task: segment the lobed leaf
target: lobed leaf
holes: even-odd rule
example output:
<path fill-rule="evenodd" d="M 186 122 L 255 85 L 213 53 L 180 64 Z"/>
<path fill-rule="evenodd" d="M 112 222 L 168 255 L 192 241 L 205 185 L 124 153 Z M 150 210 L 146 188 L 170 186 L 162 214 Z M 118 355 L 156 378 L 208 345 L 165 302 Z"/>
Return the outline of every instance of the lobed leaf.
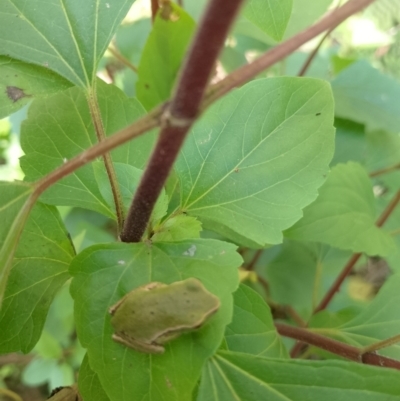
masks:
<path fill-rule="evenodd" d="M 292 239 L 322 242 L 341 249 L 346 249 L 356 252 L 364 252 L 370 255 L 386 255 L 395 249 L 394 243 L 389 234 L 383 231 L 375 225 L 376 214 L 374 197 L 370 180 L 364 169 L 357 163 L 350 162 L 344 165 L 340 164 L 334 167 L 327 180 L 320 190 L 320 194 L 316 201 L 304 210 L 304 217 L 292 227 L 285 232 L 285 236 Z"/>
<path fill-rule="evenodd" d="M 398 379 L 398 372 L 394 370 L 357 364 L 352 362 L 283 360 L 257 357 L 243 354 L 220 351 L 216 356 L 209 360 L 204 370 L 197 400 L 252 401 L 266 400 L 271 401 L 296 401 L 333 399 L 339 399 L 343 401 L 396 401 L 400 399 L 400 383 Z"/>
<path fill-rule="evenodd" d="M 313 201 L 317 195 L 317 188 L 324 182 L 333 150 L 333 104 L 328 85 L 322 81 L 305 78 L 274 78 L 256 80 L 231 93 L 209 109 L 194 127 L 185 144 L 176 164 L 176 171 L 180 181 L 181 199 L 181 208 L 190 215 L 198 217 L 205 226 L 241 243 L 262 247 L 268 243 L 275 244 L 282 241 L 282 231 L 295 223 L 302 215 L 301 209 Z"/>
<path fill-rule="evenodd" d="M 0 54 L 48 68 L 62 76 L 77 86 L 90 87 L 94 80 L 98 63 L 109 43 L 118 26 L 130 8 L 134 0 L 85 0 L 84 2 L 51 0 L 44 1 L 38 0 L 2 0 L 0 4 Z"/>
<path fill-rule="evenodd" d="M 73 260 L 70 271 L 74 277 L 71 287 L 71 293 L 75 301 L 75 313 L 78 335 L 83 346 L 87 348 L 91 367 L 98 376 L 102 386 L 111 400 L 120 401 L 145 398 L 149 400 L 191 400 L 191 394 L 200 374 L 202 366 L 207 358 L 213 354 L 221 343 L 226 325 L 230 322 L 233 308 L 232 292 L 236 290 L 238 283 L 237 267 L 241 264 L 241 258 L 235 251 L 236 247 L 230 244 L 213 240 L 194 239 L 175 243 L 141 243 L 100 245 L 87 248 Z M 140 353 L 114 342 L 111 338 L 113 332 L 108 309 L 132 289 L 150 282 L 156 281 L 166 283 L 182 280 L 191 277 L 195 277 L 201 280 L 205 287 L 220 298 L 221 307 L 209 324 L 194 332 L 182 336 L 166 345 L 166 352 L 161 355 L 155 355 Z"/>
<path fill-rule="evenodd" d="M 72 88 L 44 100 L 38 99 L 33 102 L 29 110 L 28 119 L 22 124 L 21 145 L 25 153 L 21 160 L 21 166 L 25 173 L 27 181 L 34 181 L 44 176 L 61 165 L 67 160 L 82 152 L 97 142 L 86 98 L 84 92 L 78 88 Z M 60 206 L 75 206 L 82 207 L 96 211 L 109 217 L 113 216 L 108 205 L 101 194 L 91 165 L 85 165 L 49 188 L 40 198 L 43 202 Z M 129 99 L 118 89 L 112 85 L 107 85 L 99 81 L 98 86 L 98 100 L 105 132 L 110 135 L 123 128 L 142 116 L 145 112 L 139 102 L 135 99 Z M 154 138 L 151 133 L 136 140 L 111 152 L 113 161 L 129 164 L 141 168 L 145 163 L 152 147 Z"/>
<path fill-rule="evenodd" d="M 51 303 L 56 293 L 69 277 L 68 268 L 74 254 L 74 250 L 58 212 L 54 207 L 37 203 L 33 209 L 25 226 L 18 244 L 0 312 L 0 352 L 8 352 L 21 351 L 25 353 L 29 352 L 39 339 Z"/>

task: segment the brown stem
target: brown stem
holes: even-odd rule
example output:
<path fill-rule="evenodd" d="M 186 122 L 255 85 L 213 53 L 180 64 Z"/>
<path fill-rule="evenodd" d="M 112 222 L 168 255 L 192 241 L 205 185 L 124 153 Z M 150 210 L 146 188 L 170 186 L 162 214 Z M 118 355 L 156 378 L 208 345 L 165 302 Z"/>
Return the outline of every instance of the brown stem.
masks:
<path fill-rule="evenodd" d="M 202 105 L 203 109 L 226 93 L 234 88 L 243 84 L 263 71 L 292 53 L 305 43 L 329 29 L 333 29 L 350 16 L 364 8 L 376 0 L 350 0 L 342 6 L 324 17 L 315 24 L 276 46 L 272 49 L 253 62 L 242 67 L 236 70 L 220 81 L 212 86 L 208 92 L 205 100 Z"/>
<path fill-rule="evenodd" d="M 335 293 L 339 291 L 342 284 L 346 277 L 347 277 L 362 254 L 361 253 L 357 253 L 351 256 L 351 257 L 335 281 L 319 304 L 314 310 L 314 314 L 326 308 L 326 307 L 330 302 L 335 294 Z"/>
<path fill-rule="evenodd" d="M 313 332 L 304 328 L 295 327 L 279 323 L 275 323 L 275 326 L 279 334 L 287 337 L 295 339 L 307 344 L 312 345 L 350 360 L 366 364 L 389 367 L 400 370 L 400 361 L 395 360 L 386 357 L 371 353 L 364 353 L 363 349 L 359 348 L 337 341 Z"/>
<path fill-rule="evenodd" d="M 317 45 L 313 50 L 308 56 L 305 62 L 300 70 L 298 74 L 298 76 L 304 76 L 307 71 L 309 68 L 312 62 L 316 56 L 320 48 L 324 42 L 329 36 L 331 33 L 336 27 L 332 27 L 325 33 Z"/>
<path fill-rule="evenodd" d="M 137 73 L 138 71 L 137 67 L 130 62 L 126 57 L 124 57 L 114 45 L 110 45 L 108 48 L 108 50 L 114 57 L 128 68 L 132 70 L 133 72 Z"/>
<path fill-rule="evenodd" d="M 378 219 L 376 223 L 377 226 L 380 227 L 385 223 L 400 201 L 400 190 L 399 190 L 387 206 Z"/>
<path fill-rule="evenodd" d="M 397 163 L 397 164 L 378 170 L 375 171 L 370 173 L 369 175 L 371 178 L 375 177 L 400 169 L 400 163 Z"/>
<path fill-rule="evenodd" d="M 151 0 L 151 4 L 152 18 L 153 23 L 155 19 L 159 8 L 159 1 L 157 0 Z"/>
<path fill-rule="evenodd" d="M 225 39 L 231 25 L 241 5 L 244 0 L 211 0 L 207 8 L 194 38 L 177 85 L 176 91 L 171 102 L 170 106 L 164 114 L 164 118 L 159 139 L 137 190 L 121 235 L 121 240 L 125 242 L 136 242 L 140 241 L 146 229 L 152 210 L 171 170 L 174 162 L 189 130 L 198 114 L 203 95 L 214 67 L 215 62 L 224 44 Z"/>
<path fill-rule="evenodd" d="M 264 249 L 260 249 L 256 251 L 252 259 L 246 267 L 246 270 L 250 271 L 254 270 L 255 266 L 262 254 L 263 250 Z"/>
<path fill-rule="evenodd" d="M 293 307 L 289 305 L 286 305 L 282 308 L 284 308 L 284 310 L 289 317 L 293 319 L 293 320 L 298 326 L 302 327 L 306 327 L 307 325 L 307 324 L 301 317 Z"/>

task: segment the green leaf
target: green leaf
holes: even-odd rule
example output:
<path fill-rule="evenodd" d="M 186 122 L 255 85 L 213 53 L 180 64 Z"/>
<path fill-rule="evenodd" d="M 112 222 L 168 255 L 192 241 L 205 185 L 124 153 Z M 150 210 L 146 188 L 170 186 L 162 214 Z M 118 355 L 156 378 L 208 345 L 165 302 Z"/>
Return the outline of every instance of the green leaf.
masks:
<path fill-rule="evenodd" d="M 152 241 L 161 242 L 175 242 L 187 239 L 192 239 L 200 237 L 201 227 L 201 222 L 194 217 L 188 216 L 181 214 L 168 219 L 160 224 L 159 226 L 154 228 L 155 233 L 152 237 Z"/>
<path fill-rule="evenodd" d="M 221 351 L 209 361 L 204 370 L 197 400 L 202 401 L 222 400 L 227 401 L 257 401 L 261 400 L 276 401 L 334 400 L 349 401 L 399 401 L 400 385 L 398 371 L 348 362 L 334 361 L 317 361 L 277 360 Z"/>
<path fill-rule="evenodd" d="M 62 76 L 76 85 L 83 87 L 90 87 L 95 78 L 97 64 L 107 47 L 117 28 L 132 4 L 134 0 L 93 0 L 61 2 L 57 0 L 49 0 L 45 2 L 38 0 L 2 0 L 0 4 L 0 45 L 1 53 L 20 60 L 46 67 Z"/>
<path fill-rule="evenodd" d="M 48 95 L 69 88 L 72 84 L 60 76 L 52 72 L 45 68 L 15 60 L 8 57 L 0 56 L 0 119 L 15 112 L 27 104 L 34 98 Z"/>
<path fill-rule="evenodd" d="M 384 130 L 396 133 L 400 131 L 400 104 L 398 100 L 400 97 L 400 83 L 397 81 L 383 74 L 371 66 L 368 62 L 361 60 L 353 64 L 349 67 L 341 72 L 332 82 L 332 88 L 335 99 L 335 112 L 338 117 L 345 118 L 364 124 L 367 130 Z"/>
<path fill-rule="evenodd" d="M 364 252 L 369 255 L 386 255 L 394 250 L 394 243 L 389 234 L 383 231 L 375 225 L 376 214 L 374 197 L 370 180 L 364 169 L 357 163 L 350 162 L 346 164 L 339 164 L 333 168 L 325 184 L 321 187 L 319 196 L 316 201 L 304 210 L 304 217 L 292 227 L 285 232 L 285 236 L 293 239 L 322 242 L 341 249 L 346 249 L 356 252 Z"/>
<path fill-rule="evenodd" d="M 195 125 L 176 163 L 176 171 L 180 180 L 182 210 L 200 219 L 206 227 L 223 234 L 230 238 L 243 237 L 261 247 L 268 243 L 275 244 L 282 241 L 282 231 L 296 222 L 302 216 L 301 209 L 313 201 L 317 195 L 317 188 L 324 182 L 333 150 L 333 104 L 328 85 L 323 81 L 306 78 L 274 78 L 256 80 L 233 92 L 211 107 Z"/>
<path fill-rule="evenodd" d="M 333 166 L 339 163 L 346 163 L 350 161 L 354 161 L 364 165 L 366 161 L 367 143 L 367 138 L 365 134 L 365 127 L 362 125 L 349 120 L 345 120 L 337 118 L 335 121 L 336 132 L 335 143 L 335 153 L 331 165 Z"/>
<path fill-rule="evenodd" d="M 271 261 L 267 264 L 266 271 L 266 278 L 269 284 L 271 300 L 280 305 L 290 305 L 306 320 L 310 318 L 313 310 L 315 308 L 331 285 L 351 255 L 349 251 L 343 251 L 331 248 L 328 246 L 311 242 L 302 242 L 285 240 L 280 253 Z M 348 296 L 346 297 L 347 305 L 349 302 Z M 345 294 L 341 293 L 340 296 L 344 298 Z M 339 299 L 335 297 L 335 302 Z"/>
<path fill-rule="evenodd" d="M 400 281 L 400 274 L 396 274 L 387 281 L 373 300 L 366 308 L 353 319 L 335 327 L 325 327 L 321 325 L 317 315 L 312 323 L 313 331 L 326 335 L 358 347 L 365 346 L 399 335 L 400 331 L 400 319 L 399 312 L 400 295 L 399 291 Z M 396 359 L 400 359 L 400 343 L 379 350 L 378 353 Z"/>
<path fill-rule="evenodd" d="M 47 312 L 55 294 L 65 281 L 69 278 L 68 267 L 74 253 L 72 245 L 57 210 L 53 207 L 37 203 L 33 209 L 23 230 L 15 256 L 13 266 L 9 278 L 2 307 L 0 313 L 0 352 L 7 352 L 20 351 L 27 353 L 33 348 L 40 336 L 46 318 Z"/>
<path fill-rule="evenodd" d="M 20 182 L 0 182 L 0 217 L 2 224 L 0 224 L 0 309 L 2 304 L 3 299 L 16 248 L 17 248 L 20 236 L 29 214 L 31 206 L 30 203 L 30 197 L 33 191 L 33 187 L 26 183 Z"/>
<path fill-rule="evenodd" d="M 398 133 L 392 133 L 381 131 L 376 131 L 372 132 L 368 132 L 366 136 L 367 142 L 367 154 L 366 167 L 370 172 L 396 165 L 400 163 L 400 137 Z"/>
<path fill-rule="evenodd" d="M 65 224 L 70 235 L 75 248 L 78 253 L 89 246 L 100 243 L 107 243 L 115 241 L 116 237 L 115 238 L 116 227 L 110 231 L 110 224 L 111 220 L 104 216 L 86 209 L 73 208 L 64 219 Z"/>
<path fill-rule="evenodd" d="M 302 30 L 310 26 L 316 21 L 327 11 L 329 6 L 332 4 L 332 0 L 320 0 L 316 1 L 312 0 L 293 0 L 292 13 L 287 27 L 285 33 L 284 38 L 288 38 L 293 36 Z"/>
<path fill-rule="evenodd" d="M 197 239 L 178 243 L 141 243 L 100 245 L 85 249 L 72 263 L 70 272 L 74 277 L 71 287 L 71 293 L 75 301 L 75 313 L 78 335 L 83 346 L 87 348 L 91 367 L 96 373 L 111 400 L 125 401 L 134 399 L 163 400 L 191 400 L 191 394 L 200 374 L 202 366 L 206 359 L 214 353 L 221 343 L 226 325 L 231 321 L 233 305 L 232 293 L 238 287 L 238 277 L 237 268 L 241 263 L 241 258 L 235 251 L 236 247 L 230 244 L 213 240 Z M 208 290 L 220 298 L 221 308 L 209 323 L 197 331 L 184 335 L 166 345 L 166 352 L 161 355 L 155 355 L 140 353 L 112 341 L 112 330 L 108 309 L 132 289 L 153 281 L 169 283 L 190 277 L 195 277 L 201 280 Z"/>
<path fill-rule="evenodd" d="M 247 286 L 242 284 L 234 294 L 234 312 L 232 321 L 226 329 L 225 337 L 227 348 L 231 351 L 235 351 L 259 356 L 277 358 L 289 358 L 288 353 L 277 332 L 274 325 L 272 315 L 269 307 L 259 294 Z"/>
<path fill-rule="evenodd" d="M 175 81 L 188 47 L 190 40 L 195 28 L 195 22 L 186 12 L 176 5 L 172 3 L 165 3 L 164 7 L 157 15 L 151 32 L 144 48 L 138 69 L 137 96 L 146 109 L 151 109 L 169 98 Z"/>
<path fill-rule="evenodd" d="M 139 184 L 143 171 L 133 166 L 126 164 L 118 163 L 114 163 L 114 167 L 120 190 L 125 215 L 126 215 L 132 202 L 133 196 Z M 102 162 L 94 162 L 92 165 L 101 194 L 108 204 L 110 213 L 116 216 L 114 200 L 109 181 L 109 179 Z M 168 198 L 163 189 L 152 212 L 151 224 L 157 222 L 166 214 L 168 206 Z"/>
<path fill-rule="evenodd" d="M 251 0 L 248 1 L 244 10 L 244 15 L 252 22 L 270 36 L 277 41 L 282 39 L 284 33 L 291 15 L 292 7 L 292 0 Z"/>
<path fill-rule="evenodd" d="M 87 353 L 83 360 L 79 370 L 78 382 L 79 390 L 85 401 L 109 401 L 109 399 L 102 387 L 99 379 L 95 372 L 91 369 L 88 358 Z"/>
<path fill-rule="evenodd" d="M 51 374 L 54 369 L 57 369 L 57 361 L 53 359 L 47 359 L 35 358 L 26 366 L 22 374 L 22 381 L 25 385 L 32 386 L 36 386 L 44 384 L 50 379 Z"/>
<path fill-rule="evenodd" d="M 25 154 L 21 159 L 21 165 L 26 175 L 26 180 L 34 181 L 44 176 L 63 164 L 67 160 L 79 154 L 97 142 L 86 98 L 84 92 L 78 88 L 73 88 L 45 99 L 38 99 L 33 102 L 29 110 L 28 119 L 23 123 L 22 130 L 21 144 Z M 86 165 L 70 175 L 61 180 L 51 187 L 42 195 L 41 200 L 46 203 L 59 205 L 84 207 L 112 217 L 109 207 L 101 194 L 91 165 Z M 111 135 L 144 115 L 145 111 L 136 99 L 129 99 L 118 89 L 112 85 L 107 85 L 98 81 L 98 98 L 103 122 L 107 135 Z M 147 134 L 112 152 L 112 157 L 114 161 L 133 165 L 139 168 L 145 164 L 154 141 L 152 134 Z"/>

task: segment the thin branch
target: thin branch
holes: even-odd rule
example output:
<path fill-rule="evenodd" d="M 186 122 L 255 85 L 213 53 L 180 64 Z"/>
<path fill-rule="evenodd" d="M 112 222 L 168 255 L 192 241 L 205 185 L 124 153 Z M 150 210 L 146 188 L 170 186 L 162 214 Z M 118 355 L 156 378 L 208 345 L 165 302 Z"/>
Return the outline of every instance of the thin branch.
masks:
<path fill-rule="evenodd" d="M 138 68 L 129 61 L 126 57 L 121 54 L 115 45 L 111 44 L 108 48 L 108 50 L 114 57 L 128 68 L 132 70 L 132 71 L 136 73 L 138 72 Z"/>
<path fill-rule="evenodd" d="M 309 68 L 312 62 L 316 56 L 320 48 L 324 42 L 329 36 L 336 27 L 332 27 L 325 33 L 317 45 L 309 55 L 303 65 L 298 74 L 298 76 L 304 76 L 307 71 Z"/>
<path fill-rule="evenodd" d="M 329 29 L 335 28 L 342 22 L 350 16 L 364 8 L 376 0 L 350 0 L 342 6 L 324 17 L 315 24 L 276 46 L 253 62 L 242 67 L 236 70 L 220 81 L 212 86 L 208 92 L 205 100 L 202 105 L 203 109 L 207 107 L 213 102 L 234 88 L 238 87 L 292 53 L 310 40 Z"/>
<path fill-rule="evenodd" d="M 318 52 L 320 48 L 324 42 L 329 36 L 336 27 L 331 27 L 320 40 L 317 45 L 313 50 L 308 56 L 305 62 L 300 70 L 298 74 L 298 76 L 304 76 Z M 335 9 L 339 8 L 341 4 L 340 0 L 339 1 Z"/>
<path fill-rule="evenodd" d="M 118 228 L 119 233 L 122 229 L 124 220 L 123 205 L 118 181 L 111 156 L 111 155 L 108 151 L 102 155 L 112 192 L 116 213 Z M 97 98 L 96 89 L 89 91 L 87 98 L 92 119 L 97 138 L 99 143 L 104 141 L 106 138 L 100 110 Z"/>
<path fill-rule="evenodd" d="M 254 270 L 256 264 L 261 256 L 264 249 L 260 249 L 256 251 L 253 257 L 246 267 L 246 270 L 250 271 Z"/>
<path fill-rule="evenodd" d="M 380 227 L 384 224 L 398 205 L 400 202 L 400 190 L 399 190 L 387 206 L 378 219 L 376 223 L 377 226 Z"/>
<path fill-rule="evenodd" d="M 371 178 L 375 177 L 400 169 L 400 163 L 396 163 L 398 164 L 381 169 L 375 171 L 370 173 L 369 175 Z"/>
<path fill-rule="evenodd" d="M 376 342 L 362 348 L 363 353 L 373 352 L 383 348 L 385 348 L 400 342 L 400 334 L 378 342 Z"/>
<path fill-rule="evenodd" d="M 389 233 L 391 236 L 395 236 L 400 234 L 400 228 L 398 228 L 396 229 L 389 232 Z"/>
<path fill-rule="evenodd" d="M 319 304 L 314 310 L 314 314 L 326 308 L 336 293 L 339 291 L 342 284 L 346 278 L 350 273 L 362 254 L 361 253 L 357 253 L 352 255 L 348 262 L 346 264 L 341 272 L 324 297 Z"/>
<path fill-rule="evenodd" d="M 295 339 L 307 344 L 312 345 L 350 360 L 371 365 L 388 367 L 400 370 L 400 361 L 395 360 L 379 355 L 367 352 L 365 354 L 363 348 L 358 348 L 329 338 L 313 332 L 304 328 L 300 328 L 287 325 L 286 324 L 276 323 L 275 326 L 279 334 L 287 337 Z"/>
<path fill-rule="evenodd" d="M 178 82 L 177 88 L 169 107 L 165 113 L 159 138 L 139 186 L 136 192 L 121 235 L 121 240 L 125 242 L 136 242 L 140 241 L 146 229 L 151 213 L 186 136 L 191 126 L 197 117 L 202 99 L 217 58 L 221 50 L 230 27 L 238 12 L 243 0 L 212 0 L 207 8 L 194 38 Z"/>

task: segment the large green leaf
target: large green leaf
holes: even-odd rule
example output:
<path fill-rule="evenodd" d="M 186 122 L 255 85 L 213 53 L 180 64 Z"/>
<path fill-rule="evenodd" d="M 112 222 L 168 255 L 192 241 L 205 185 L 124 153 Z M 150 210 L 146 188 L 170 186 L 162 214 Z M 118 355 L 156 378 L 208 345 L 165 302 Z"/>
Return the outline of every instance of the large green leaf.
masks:
<path fill-rule="evenodd" d="M 395 249 L 394 243 L 390 235 L 375 225 L 376 214 L 374 197 L 370 180 L 364 169 L 357 163 L 350 162 L 346 164 L 340 164 L 334 167 L 327 180 L 320 190 L 320 194 L 316 201 L 304 210 L 304 217 L 292 227 L 285 232 L 285 236 L 293 239 L 322 242 L 341 249 L 347 249 L 356 252 L 364 252 L 370 255 L 386 255 Z"/>
<path fill-rule="evenodd" d="M 0 56 L 0 119 L 18 110 L 28 103 L 34 98 L 47 95 L 69 88 L 72 84 L 60 76 L 45 68 L 15 60 L 4 56 Z"/>
<path fill-rule="evenodd" d="M 232 322 L 226 329 L 225 338 L 227 347 L 230 351 L 234 351 L 266 357 L 284 358 L 288 358 L 288 353 L 277 332 L 274 325 L 272 315 L 269 307 L 259 294 L 247 286 L 242 284 L 234 295 L 234 312 Z"/>
<path fill-rule="evenodd" d="M 74 254 L 74 250 L 57 210 L 53 207 L 37 203 L 32 211 L 21 236 L 15 256 L 13 265 L 7 285 L 4 299 L 0 314 L 0 352 L 6 352 L 21 351 L 26 353 L 30 351 L 39 339 L 46 317 L 48 309 L 56 292 L 69 277 L 68 268 Z"/>
<path fill-rule="evenodd" d="M 78 86 L 89 87 L 95 78 L 97 64 L 108 45 L 115 31 L 132 4 L 134 0 L 88 0 L 82 1 L 36 0 L 2 0 L 0 4 L 0 54 L 45 67 L 56 72 Z"/>
<path fill-rule="evenodd" d="M 171 91 L 187 50 L 188 45 L 195 28 L 195 23 L 191 17 L 183 10 L 174 3 L 168 4 L 157 15 L 153 27 L 143 51 L 138 70 L 139 77 L 136 88 L 137 92 L 137 96 L 146 109 L 151 109 L 171 96 Z"/>
<path fill-rule="evenodd" d="M 85 94 L 81 89 L 75 87 L 45 99 L 38 99 L 34 101 L 29 110 L 28 119 L 23 123 L 22 130 L 21 144 L 25 154 L 21 159 L 21 165 L 26 175 L 26 180 L 33 181 L 39 179 L 97 142 Z M 112 213 L 101 194 L 91 165 L 86 165 L 55 184 L 45 192 L 41 199 L 44 202 L 57 205 L 76 206 L 91 209 L 111 217 Z M 99 82 L 98 87 L 98 96 L 102 119 L 106 133 L 110 135 L 141 117 L 145 112 L 139 102 L 135 99 L 128 99 L 117 87 Z M 149 134 L 118 148 L 112 152 L 113 161 L 129 164 L 140 168 L 144 165 L 150 152 L 154 138 L 153 134 Z"/>
<path fill-rule="evenodd" d="M 384 130 L 396 133 L 400 131 L 400 103 L 398 100 L 400 97 L 400 83 L 397 81 L 383 74 L 371 66 L 368 62 L 361 60 L 353 64 L 341 72 L 332 82 L 332 88 L 335 99 L 335 111 L 337 116 L 365 124 L 367 130 Z"/>
<path fill-rule="evenodd" d="M 292 9 L 292 0 L 251 0 L 248 1 L 244 10 L 244 15 L 257 26 L 274 39 L 278 40 L 282 39 L 284 33 L 290 17 Z"/>
<path fill-rule="evenodd" d="M 317 195 L 317 188 L 324 182 L 333 150 L 334 131 L 333 126 L 333 103 L 328 85 L 323 81 L 305 78 L 275 78 L 256 80 L 235 91 L 210 108 L 194 127 L 176 164 L 176 171 L 180 179 L 181 197 L 181 208 L 187 213 L 198 217 L 206 226 L 231 238 L 240 237 L 261 247 L 268 243 L 278 243 L 282 241 L 282 231 L 296 222 L 302 215 L 301 209 L 313 201 Z"/>
<path fill-rule="evenodd" d="M 97 374 L 105 391 L 111 400 L 126 401 L 134 399 L 161 400 L 191 400 L 192 391 L 199 377 L 203 363 L 212 355 L 221 343 L 226 326 L 232 318 L 233 301 L 232 292 L 236 290 L 238 283 L 237 267 L 241 264 L 241 258 L 235 251 L 236 247 L 230 244 L 213 240 L 194 239 L 177 243 L 147 243 L 99 245 L 85 249 L 72 263 L 70 271 L 74 278 L 70 289 L 75 301 L 75 313 L 78 335 L 83 346 L 87 348 L 91 367 Z M 134 288 L 153 281 L 169 283 L 190 277 L 195 277 L 201 280 L 207 289 L 219 297 L 221 302 L 221 307 L 210 323 L 195 332 L 184 335 L 166 345 L 166 352 L 160 356 L 141 353 L 111 341 L 112 330 L 108 308 Z"/>
<path fill-rule="evenodd" d="M 275 401 L 337 400 L 344 401 L 400 401 L 400 388 L 399 373 L 393 370 L 376 367 L 367 366 L 350 362 L 330 361 L 304 361 L 271 359 L 245 355 L 240 353 L 221 352 L 210 360 L 204 370 L 197 401 L 211 401 L 215 400 L 234 401 L 258 401 L 262 400 Z"/>
<path fill-rule="evenodd" d="M 328 327 L 323 327 L 330 323 L 324 321 L 325 325 L 321 325 L 317 314 L 311 324 L 313 331 L 333 337 L 341 341 L 360 347 L 365 346 L 399 335 L 400 331 L 400 319 L 399 312 L 400 294 L 399 290 L 400 282 L 400 274 L 396 274 L 390 278 L 370 304 L 359 314 L 353 319 L 339 326 L 335 325 Z M 387 348 L 379 350 L 379 354 L 385 355 L 393 358 L 400 359 L 400 342 Z"/>

